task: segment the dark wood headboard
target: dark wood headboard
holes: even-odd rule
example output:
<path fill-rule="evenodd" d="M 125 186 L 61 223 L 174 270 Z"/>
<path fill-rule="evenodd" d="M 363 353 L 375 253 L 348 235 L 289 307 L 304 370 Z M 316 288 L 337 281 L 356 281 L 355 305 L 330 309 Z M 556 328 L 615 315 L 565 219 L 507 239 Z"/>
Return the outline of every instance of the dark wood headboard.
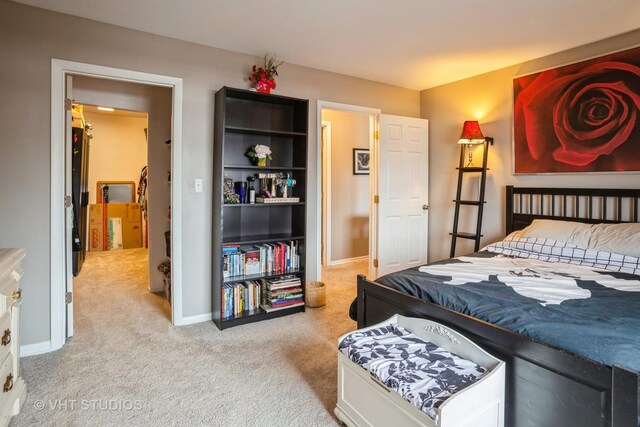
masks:
<path fill-rule="evenodd" d="M 529 225 L 535 219 L 552 219 L 590 223 L 605 223 L 638 222 L 640 189 L 596 189 L 574 188 L 539 188 L 506 186 L 506 233 L 521 229 Z"/>

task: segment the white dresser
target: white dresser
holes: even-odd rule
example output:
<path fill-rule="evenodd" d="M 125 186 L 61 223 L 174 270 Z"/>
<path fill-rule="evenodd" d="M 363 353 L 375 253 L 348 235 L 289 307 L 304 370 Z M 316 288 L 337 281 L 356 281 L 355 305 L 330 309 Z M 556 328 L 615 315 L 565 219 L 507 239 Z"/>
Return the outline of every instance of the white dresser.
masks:
<path fill-rule="evenodd" d="M 3 390 L 0 394 L 0 426 L 6 426 L 14 415 L 18 415 L 26 397 L 26 386 L 19 374 L 19 320 L 21 296 L 19 282 L 23 274 L 23 270 L 21 266 L 21 261 L 25 256 L 25 251 L 21 249 L 0 249 L 0 386 Z"/>

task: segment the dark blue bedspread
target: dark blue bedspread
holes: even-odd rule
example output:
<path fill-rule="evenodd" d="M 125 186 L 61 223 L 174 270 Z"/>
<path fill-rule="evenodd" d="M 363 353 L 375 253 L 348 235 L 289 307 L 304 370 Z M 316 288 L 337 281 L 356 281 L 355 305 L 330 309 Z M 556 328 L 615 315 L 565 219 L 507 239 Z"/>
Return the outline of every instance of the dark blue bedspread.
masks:
<path fill-rule="evenodd" d="M 551 345 L 610 366 L 617 364 L 640 371 L 640 292 L 621 291 L 605 287 L 592 280 L 586 281 L 577 280 L 578 286 L 591 291 L 591 298 L 565 300 L 560 304 L 541 305 L 539 301 L 519 294 L 512 288 L 498 281 L 495 276 L 490 276 L 488 281 L 454 286 L 442 283 L 451 277 L 429 275 L 414 268 L 380 277 L 376 282 L 383 285 L 491 323 L 532 338 L 537 341 Z M 608 273 L 621 280 L 638 280 L 639 276 L 622 273 Z M 495 255 L 487 252 L 480 252 L 473 256 L 490 257 Z M 454 259 L 442 261 L 437 264 L 461 262 Z"/>

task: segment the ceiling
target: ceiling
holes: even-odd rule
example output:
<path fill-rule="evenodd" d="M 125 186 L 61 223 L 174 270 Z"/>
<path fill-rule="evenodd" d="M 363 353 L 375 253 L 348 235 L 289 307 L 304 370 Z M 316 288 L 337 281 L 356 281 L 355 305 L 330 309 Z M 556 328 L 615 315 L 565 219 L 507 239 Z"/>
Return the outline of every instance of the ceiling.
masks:
<path fill-rule="evenodd" d="M 178 39 L 244 53 L 262 56 L 268 52 L 286 62 L 419 90 L 425 89 L 522 62 L 640 28 L 640 0 L 404 0 L 180 0 L 14 0 L 22 3 Z M 285 64 L 280 70 L 283 77 L 286 72 Z"/>
<path fill-rule="evenodd" d="M 114 116 L 132 117 L 139 118 L 147 118 L 147 113 L 145 112 L 134 111 L 132 110 L 118 109 L 114 108 L 113 111 L 103 111 L 98 109 L 98 106 L 95 106 L 87 104 L 83 104 L 83 111 L 96 114 L 102 114 Z"/>

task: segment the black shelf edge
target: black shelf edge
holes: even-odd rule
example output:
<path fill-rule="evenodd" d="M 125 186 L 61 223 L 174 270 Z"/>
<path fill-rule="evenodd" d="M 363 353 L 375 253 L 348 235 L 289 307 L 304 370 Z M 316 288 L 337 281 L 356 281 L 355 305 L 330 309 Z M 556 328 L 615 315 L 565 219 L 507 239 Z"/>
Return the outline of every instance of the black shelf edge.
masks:
<path fill-rule="evenodd" d="M 300 167 L 278 166 L 264 166 L 249 165 L 245 166 L 239 165 L 224 165 L 224 169 L 241 169 L 260 170 L 267 171 L 271 170 L 292 171 L 302 171 L 306 170 L 306 167 Z"/>
<path fill-rule="evenodd" d="M 304 235 L 286 234 L 275 234 L 273 235 L 258 235 L 236 236 L 227 237 L 223 238 L 223 244 L 242 244 L 265 243 L 294 240 L 300 241 L 305 239 Z"/>
<path fill-rule="evenodd" d="M 253 322 L 274 318 L 305 311 L 305 305 L 295 306 L 297 307 L 286 308 L 270 312 L 267 312 L 260 308 L 252 312 L 245 312 L 226 318 L 222 318 L 221 321 L 223 328 L 227 328 Z"/>
<path fill-rule="evenodd" d="M 232 207 L 236 208 L 243 207 L 258 207 L 281 206 L 288 206 L 305 205 L 305 202 L 293 202 L 289 203 L 283 202 L 285 203 L 264 203 L 246 204 L 248 203 L 242 204 L 223 204 L 224 207 Z"/>
<path fill-rule="evenodd" d="M 254 90 L 234 88 L 229 86 L 225 86 L 220 90 L 225 92 L 226 97 L 236 99 L 248 100 L 257 102 L 274 103 L 287 105 L 300 104 L 308 104 L 308 100 L 277 94 L 266 94 L 258 92 Z"/>
<path fill-rule="evenodd" d="M 474 240 L 480 237 L 483 237 L 483 235 L 478 235 L 473 233 L 463 232 L 458 232 L 456 233 L 449 233 L 449 235 L 459 238 Z"/>
<path fill-rule="evenodd" d="M 481 172 L 485 170 L 487 171 L 491 170 L 489 168 L 483 169 L 485 168 L 479 167 L 462 167 L 464 168 L 457 167 L 456 170 L 460 170 L 464 172 Z"/>
<path fill-rule="evenodd" d="M 223 279 L 223 284 L 231 284 L 254 280 L 267 279 L 289 275 L 303 275 L 305 271 L 304 269 L 298 269 L 282 272 L 275 272 L 264 274 L 259 274 L 240 276 L 234 276 Z"/>
<path fill-rule="evenodd" d="M 234 133 L 270 136 L 282 136 L 286 137 L 293 136 L 306 137 L 308 133 L 292 131 L 271 130 L 256 128 L 252 128 L 236 126 L 231 126 L 227 125 L 225 128 L 226 132 Z"/>
<path fill-rule="evenodd" d="M 476 200 L 454 200 L 452 201 L 463 205 L 469 205 L 480 206 L 481 202 Z M 485 203 L 487 202 L 483 202 L 481 203 Z"/>

